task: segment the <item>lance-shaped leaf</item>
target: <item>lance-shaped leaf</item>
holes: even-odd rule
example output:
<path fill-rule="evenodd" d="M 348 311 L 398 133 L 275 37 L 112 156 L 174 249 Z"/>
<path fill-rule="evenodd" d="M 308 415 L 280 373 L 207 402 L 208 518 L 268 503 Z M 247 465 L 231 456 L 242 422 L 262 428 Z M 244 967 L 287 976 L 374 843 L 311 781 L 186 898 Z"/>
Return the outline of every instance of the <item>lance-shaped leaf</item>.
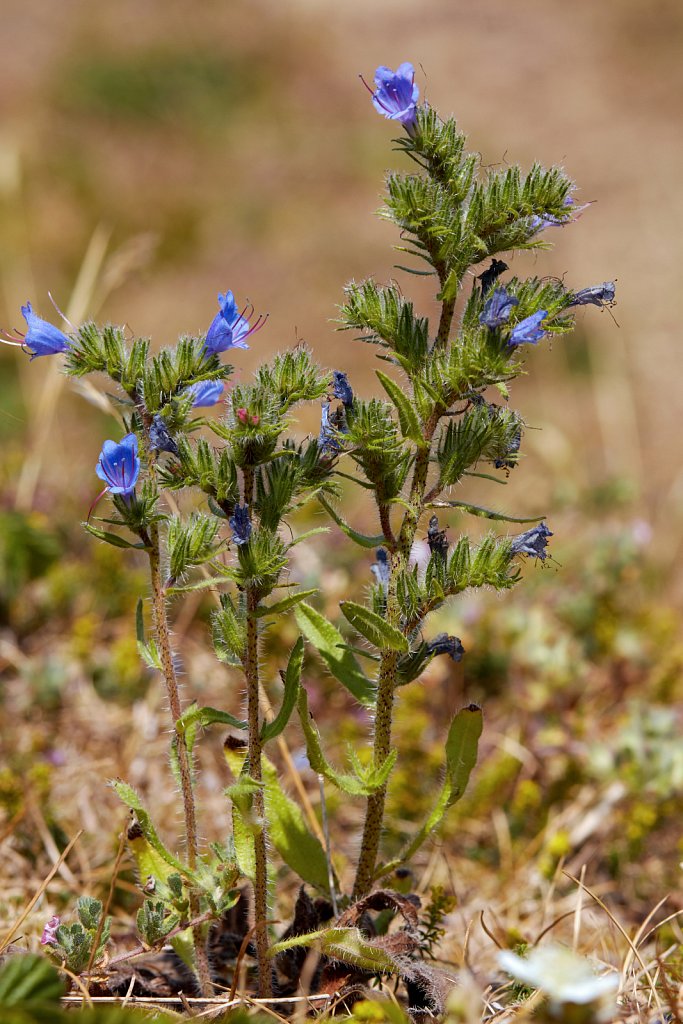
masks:
<path fill-rule="evenodd" d="M 276 767 L 264 756 L 262 760 L 265 815 L 268 822 L 268 836 L 285 863 L 302 879 L 325 893 L 329 893 L 329 880 L 326 854 L 318 839 L 308 830 L 303 814 L 299 807 L 281 788 Z M 237 806 L 233 821 L 239 826 L 234 838 L 239 865 L 242 870 L 253 868 L 253 830 L 259 825 L 250 818 L 251 809 L 249 800 Z M 235 744 L 228 744 L 225 749 L 226 758 L 234 775 L 243 771 L 247 747 L 239 747 Z M 242 774 L 237 787 L 231 787 L 230 795 L 240 803 L 236 789 L 246 781 L 254 790 L 255 786 L 252 780 Z M 252 849 L 247 853 L 244 848 L 247 838 Z"/>
<path fill-rule="evenodd" d="M 122 537 L 109 531 L 102 530 L 89 523 L 83 523 L 84 527 L 91 535 L 110 544 L 115 547 L 132 549 L 145 550 L 147 546 L 141 541 L 135 543 L 128 541 Z"/>
<path fill-rule="evenodd" d="M 377 648 L 382 649 L 386 648 L 403 653 L 407 653 L 409 649 L 409 644 L 407 639 L 400 630 L 390 624 L 378 614 L 362 605 L 349 601 L 340 602 L 340 607 L 344 615 L 351 625 Z"/>
<path fill-rule="evenodd" d="M 419 446 L 425 446 L 426 442 L 418 417 L 409 398 L 395 381 L 381 371 L 375 370 L 376 374 L 381 383 L 397 410 L 400 425 L 403 436 L 412 440 Z"/>
<path fill-rule="evenodd" d="M 290 938 L 274 944 L 270 948 L 268 954 L 271 958 L 279 953 L 292 948 L 313 946 L 321 953 L 333 959 L 351 964 L 360 969 L 372 973 L 395 973 L 399 970 L 396 961 L 389 952 L 375 945 L 363 936 L 358 928 L 336 928 L 332 927 Z"/>
<path fill-rule="evenodd" d="M 408 862 L 429 836 L 440 824 L 446 812 L 463 794 L 477 759 L 478 742 L 482 731 L 482 710 L 477 704 L 470 704 L 456 714 L 451 724 L 445 746 L 446 754 L 446 773 L 441 792 L 431 813 L 423 826 L 397 859 L 379 868 L 374 877 L 379 878 L 388 874 L 403 863 Z"/>
<path fill-rule="evenodd" d="M 237 729 L 246 730 L 248 726 L 246 721 L 238 719 L 229 713 L 210 707 L 200 707 L 196 705 L 192 705 L 181 715 L 176 724 L 177 729 L 185 734 L 185 743 L 188 753 L 192 752 L 196 738 L 198 728 L 216 724 L 228 725 Z"/>
<path fill-rule="evenodd" d="M 362 534 L 356 531 L 344 521 L 322 495 L 318 495 L 318 501 L 346 536 L 360 546 L 364 548 L 373 549 L 385 543 L 385 538 L 383 534 L 375 535 L 374 536 Z"/>
<path fill-rule="evenodd" d="M 159 838 L 150 817 L 139 796 L 133 788 L 122 780 L 112 780 L 112 787 L 124 804 L 134 811 L 141 830 L 148 843 L 163 861 L 184 877 L 196 882 L 196 875 L 166 848 Z"/>
<path fill-rule="evenodd" d="M 309 763 L 313 771 L 324 778 L 349 796 L 370 796 L 385 784 L 396 761 L 398 751 L 392 750 L 380 768 L 369 767 L 358 771 L 358 763 L 351 760 L 357 770 L 355 775 L 337 771 L 326 758 L 323 752 L 318 730 L 309 713 L 306 690 L 301 686 L 299 693 L 297 708 L 303 729 Z"/>
<path fill-rule="evenodd" d="M 162 672 L 162 667 L 161 658 L 155 641 L 152 637 L 147 643 L 145 636 L 142 599 L 139 599 L 136 608 L 136 635 L 138 652 L 147 666 Z"/>
<path fill-rule="evenodd" d="M 540 522 L 546 516 L 540 516 L 524 518 L 515 517 L 483 507 L 460 501 L 434 501 L 426 504 L 427 508 L 459 508 L 466 512 L 475 516 L 493 520 L 517 523 L 523 524 Z"/>
<path fill-rule="evenodd" d="M 258 619 L 269 615 L 274 615 L 281 614 L 293 608 L 302 601 L 318 592 L 316 587 L 290 595 L 271 605 L 261 605 L 256 609 L 255 615 Z"/>
<path fill-rule="evenodd" d="M 319 652 L 329 670 L 351 693 L 359 702 L 367 706 L 373 706 L 375 699 L 375 689 L 372 683 L 365 675 L 353 654 L 346 648 L 344 639 L 335 626 L 321 614 L 305 602 L 301 602 L 296 608 L 295 615 L 298 626 L 302 634 Z"/>
<path fill-rule="evenodd" d="M 291 651 L 286 671 L 283 676 L 284 690 L 282 705 L 276 717 L 270 722 L 263 725 L 261 733 L 263 741 L 269 740 L 279 735 L 286 726 L 296 705 L 299 691 L 304 654 L 304 641 L 300 635 Z"/>

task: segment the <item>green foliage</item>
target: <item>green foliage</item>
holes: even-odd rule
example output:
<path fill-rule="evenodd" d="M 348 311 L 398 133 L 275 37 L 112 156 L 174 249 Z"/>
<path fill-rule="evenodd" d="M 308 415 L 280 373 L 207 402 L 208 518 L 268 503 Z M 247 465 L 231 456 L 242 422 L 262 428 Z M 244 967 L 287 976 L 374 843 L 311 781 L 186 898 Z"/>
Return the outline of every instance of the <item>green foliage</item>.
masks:
<path fill-rule="evenodd" d="M 91 963 L 94 967 L 101 961 L 110 937 L 111 918 L 102 919 L 103 906 L 99 900 L 89 897 L 80 897 L 76 907 L 79 920 L 67 925 L 60 924 L 55 931 L 55 942 L 46 947 L 55 959 L 65 964 L 68 970 L 75 974 L 82 973 Z"/>
<path fill-rule="evenodd" d="M 332 675 L 347 688 L 352 695 L 362 703 L 370 706 L 374 703 L 375 692 L 372 683 L 364 674 L 352 652 L 347 649 L 342 636 L 333 624 L 306 602 L 302 602 L 297 606 L 295 613 L 297 624 L 303 635 L 318 651 Z"/>
<path fill-rule="evenodd" d="M 185 576 L 189 569 L 205 563 L 215 557 L 220 545 L 216 540 L 220 524 L 218 520 L 194 512 L 188 519 L 182 519 L 178 516 L 169 517 L 167 531 L 167 544 L 171 579 L 175 581 Z"/>
<path fill-rule="evenodd" d="M 340 321 L 343 329 L 354 329 L 362 332 L 361 339 L 393 350 L 396 360 L 408 371 L 421 369 L 428 354 L 429 322 L 427 318 L 416 317 L 412 303 L 405 299 L 396 286 L 381 287 L 370 279 L 359 284 L 350 283 L 345 290 L 347 300 L 340 308 Z"/>
<path fill-rule="evenodd" d="M 471 773 L 476 763 L 478 743 L 482 731 L 483 721 L 481 709 L 476 705 L 469 705 L 456 714 L 451 724 L 445 744 L 446 759 L 444 783 L 433 809 L 426 822 L 397 859 L 379 868 L 375 877 L 380 878 L 394 870 L 402 863 L 408 862 L 440 824 L 447 810 L 460 799 L 464 792 Z"/>
<path fill-rule="evenodd" d="M 372 764 L 364 766 L 349 746 L 347 751 L 354 773 L 341 773 L 334 768 L 324 755 L 319 732 L 309 712 L 306 690 L 301 687 L 298 698 L 298 711 L 306 744 L 307 757 L 312 770 L 323 777 L 341 791 L 350 796 L 369 796 L 375 793 L 385 785 L 396 762 L 398 751 L 392 750 L 380 766 Z"/>
<path fill-rule="evenodd" d="M 274 396 L 278 405 L 280 414 L 285 414 L 292 406 L 305 401 L 316 401 L 323 397 L 330 387 L 331 377 L 329 371 L 324 372 L 312 359 L 310 350 L 301 344 L 294 349 L 282 354 L 277 354 L 272 363 L 260 365 L 255 374 L 255 388 L 264 394 Z"/>
<path fill-rule="evenodd" d="M 222 512 L 226 517 L 230 515 L 239 499 L 238 478 L 235 464 L 231 461 L 228 449 L 214 450 L 205 439 L 199 439 L 194 449 L 183 435 L 179 435 L 176 441 L 179 453 L 178 459 L 170 461 L 158 468 L 157 472 L 160 483 L 171 490 L 175 490 L 187 487 L 196 487 L 213 499 L 217 507 L 211 507 L 214 514 Z"/>
<path fill-rule="evenodd" d="M 392 415 L 392 406 L 376 399 L 365 401 L 357 399 L 354 404 L 353 415 L 348 418 L 349 431 L 346 440 L 352 447 L 350 454 L 354 461 L 359 465 L 381 501 L 385 502 L 394 498 L 401 492 L 412 462 L 412 454 L 406 450 Z"/>

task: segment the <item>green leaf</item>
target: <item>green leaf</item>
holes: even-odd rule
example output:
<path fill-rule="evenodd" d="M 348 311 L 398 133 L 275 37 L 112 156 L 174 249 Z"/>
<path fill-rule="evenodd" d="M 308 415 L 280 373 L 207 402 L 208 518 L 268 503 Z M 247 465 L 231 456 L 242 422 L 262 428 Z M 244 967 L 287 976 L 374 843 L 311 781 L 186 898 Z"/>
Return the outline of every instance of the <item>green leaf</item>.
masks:
<path fill-rule="evenodd" d="M 378 947 L 363 937 L 362 933 L 356 928 L 327 928 L 321 930 L 298 936 L 273 944 L 269 950 L 269 958 L 289 949 L 304 946 L 314 946 L 324 955 L 373 973 L 396 973 L 399 967 L 387 951 Z"/>
<path fill-rule="evenodd" d="M 281 614 L 293 608 L 306 598 L 317 593 L 317 588 L 313 588 L 290 595 L 271 605 L 260 605 L 255 611 L 255 618 L 261 618 L 270 615 L 274 615 Z"/>
<path fill-rule="evenodd" d="M 344 615 L 351 625 L 377 648 L 394 650 L 403 653 L 407 653 L 409 649 L 409 644 L 407 639 L 400 630 L 390 624 L 378 614 L 363 606 L 351 601 L 340 602 L 340 607 Z"/>
<path fill-rule="evenodd" d="M 281 788 L 276 767 L 264 756 L 262 760 L 264 799 L 269 838 L 284 862 L 296 872 L 302 880 L 328 894 L 329 890 L 327 859 L 319 840 L 309 832 L 300 808 Z M 253 878 L 255 872 L 254 833 L 260 825 L 252 816 L 252 798 L 258 784 L 244 774 L 247 746 L 241 749 L 225 748 L 226 759 L 233 774 L 240 776 L 237 785 L 230 788 L 229 793 L 233 801 L 233 824 L 235 848 L 240 869 L 248 877 Z M 237 791 L 243 787 L 243 795 Z"/>
<path fill-rule="evenodd" d="M 403 436 L 412 440 L 421 448 L 427 444 L 417 415 L 409 398 L 395 381 L 381 371 L 375 370 L 376 374 L 381 383 L 397 410 L 401 429 Z"/>
<path fill-rule="evenodd" d="M 317 611 L 305 602 L 301 602 L 296 608 L 295 615 L 299 629 L 304 636 L 319 652 L 329 670 L 352 694 L 358 701 L 367 706 L 374 706 L 375 698 L 375 689 L 372 683 L 365 675 L 353 654 L 344 648 L 345 641 L 335 626 Z"/>
<path fill-rule="evenodd" d="M 173 868 L 184 877 L 196 881 L 196 875 L 166 848 L 159 838 L 151 819 L 139 796 L 133 788 L 122 780 L 117 779 L 112 781 L 112 787 L 124 804 L 133 810 L 144 836 L 152 848 L 164 862 Z"/>
<path fill-rule="evenodd" d="M 329 882 L 327 858 L 324 850 L 318 839 L 309 831 L 302 812 L 298 805 L 281 788 L 276 767 L 264 756 L 263 767 L 265 787 L 265 805 L 269 831 L 269 838 L 285 863 L 303 880 L 325 893 L 329 893 Z"/>
<path fill-rule="evenodd" d="M 299 691 L 304 655 L 304 644 L 303 637 L 299 636 L 291 652 L 286 670 L 284 674 L 284 691 L 282 705 L 276 717 L 270 722 L 263 725 L 261 734 L 264 741 L 270 740 L 280 734 L 286 726 L 296 705 Z"/>
<path fill-rule="evenodd" d="M 425 507 L 434 508 L 446 508 L 448 507 L 459 508 L 473 515 L 493 520 L 525 524 L 539 522 L 546 518 L 544 515 L 540 516 L 524 518 L 514 517 L 482 507 L 459 501 L 436 501 L 427 503 Z"/>
<path fill-rule="evenodd" d="M 298 536 L 288 544 L 287 550 L 288 550 L 301 543 L 306 541 L 312 537 L 318 535 L 328 533 L 330 529 L 327 527 L 317 527 L 309 530 Z"/>
<path fill-rule="evenodd" d="M 225 576 L 217 576 L 215 577 L 205 577 L 188 584 L 176 585 L 166 588 L 165 592 L 167 596 L 173 596 L 179 594 L 203 590 L 213 587 L 217 587 L 225 584 Z"/>
<path fill-rule="evenodd" d="M 28 1004 L 37 1008 L 46 1004 L 57 1008 L 61 997 L 64 993 L 64 985 L 56 969 L 45 957 L 35 954 L 16 955 L 7 959 L 0 970 L 0 1006 L 3 1010 Z M 3 1012 L 2 1019 L 6 1019 Z"/>
<path fill-rule="evenodd" d="M 375 875 L 376 879 L 390 873 L 402 864 L 409 861 L 430 835 L 440 824 L 447 810 L 460 799 L 464 792 L 477 759 L 478 743 L 482 730 L 483 721 L 481 708 L 473 703 L 459 711 L 455 716 L 451 724 L 445 746 L 446 754 L 446 775 L 441 792 L 431 813 L 423 826 L 397 859 L 379 868 Z"/>
<path fill-rule="evenodd" d="M 146 550 L 146 546 L 142 541 L 134 543 L 128 541 L 116 534 L 95 527 L 89 523 L 83 523 L 85 529 L 93 536 L 110 544 L 115 547 L 142 550 Z"/>
<path fill-rule="evenodd" d="M 343 520 L 326 500 L 322 495 L 318 495 L 318 501 L 333 520 L 348 537 L 361 547 L 371 549 L 384 544 L 385 539 L 383 534 L 371 536 L 362 534 L 356 531 Z"/>
<path fill-rule="evenodd" d="M 327 760 L 323 752 L 319 732 L 309 712 L 306 690 L 301 686 L 299 693 L 297 708 L 305 738 L 308 761 L 313 771 L 322 776 L 343 792 L 350 796 L 370 796 L 385 784 L 396 760 L 397 751 L 393 750 L 379 769 L 366 769 L 362 778 L 357 775 L 338 772 Z"/>
<path fill-rule="evenodd" d="M 246 721 L 238 719 L 226 712 L 210 707 L 200 707 L 194 704 L 181 715 L 176 724 L 177 729 L 183 732 L 188 753 L 192 753 L 198 728 L 216 724 L 228 725 L 239 730 L 246 730 L 248 726 Z"/>

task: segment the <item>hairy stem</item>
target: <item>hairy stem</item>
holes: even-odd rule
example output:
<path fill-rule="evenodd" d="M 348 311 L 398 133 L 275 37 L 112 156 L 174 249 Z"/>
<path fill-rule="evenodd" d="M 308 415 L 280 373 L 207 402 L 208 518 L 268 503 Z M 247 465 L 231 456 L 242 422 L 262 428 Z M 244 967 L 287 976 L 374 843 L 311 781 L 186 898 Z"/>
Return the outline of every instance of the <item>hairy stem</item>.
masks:
<path fill-rule="evenodd" d="M 198 842 L 195 805 L 192 781 L 192 767 L 184 736 L 176 725 L 182 714 L 177 677 L 173 657 L 165 596 L 161 574 L 160 546 L 158 525 L 154 522 L 149 529 L 149 556 L 153 612 L 155 631 L 169 703 L 175 739 L 181 786 L 185 826 L 185 836 L 188 864 L 193 872 L 197 862 Z M 208 996 L 213 994 L 206 944 L 207 938 L 206 925 L 196 924 L 192 929 L 196 965 L 202 995 Z M 200 896 L 190 887 L 189 898 L 191 917 L 195 919 L 201 917 Z"/>
<path fill-rule="evenodd" d="M 260 825 L 254 836 L 254 915 L 255 935 L 258 969 L 258 994 L 263 998 L 272 995 L 271 971 L 268 950 L 269 946 L 267 928 L 268 906 L 267 843 L 264 793 L 260 785 L 254 797 L 254 813 Z M 247 693 L 248 749 L 249 776 L 259 784 L 263 782 L 259 671 L 258 658 L 258 627 L 256 613 L 260 594 L 253 588 L 247 588 L 246 595 L 247 603 L 246 644 L 243 664 Z M 244 483 L 244 503 L 250 507 L 253 499 L 255 475 L 253 467 L 245 467 L 243 471 Z"/>
<path fill-rule="evenodd" d="M 387 593 L 387 619 L 393 626 L 401 627 L 401 614 L 396 595 L 397 576 L 402 566 L 407 564 L 424 505 L 424 496 L 429 471 L 431 444 L 440 416 L 436 409 L 424 426 L 425 446 L 420 448 L 416 454 L 409 500 L 410 509 L 406 511 L 397 542 L 392 533 L 389 537 L 383 519 L 382 523 L 388 548 L 391 552 L 390 577 Z M 373 762 L 377 768 L 386 760 L 391 748 L 391 735 L 398 655 L 396 651 L 384 650 L 381 654 L 374 725 Z M 374 880 L 385 809 L 387 783 L 368 798 L 361 847 L 353 893 L 353 899 L 360 899 L 370 891 Z"/>
<path fill-rule="evenodd" d="M 368 798 L 360 853 L 352 896 L 355 901 L 369 893 L 373 882 L 383 823 L 387 783 Z M 373 753 L 374 766 L 379 766 L 385 761 L 390 752 L 392 719 L 398 655 L 395 651 L 383 651 L 381 657 L 375 718 Z"/>
<path fill-rule="evenodd" d="M 450 331 L 455 309 L 456 299 L 452 298 L 443 301 L 437 334 L 434 348 L 441 348 L 445 347 L 448 341 Z"/>

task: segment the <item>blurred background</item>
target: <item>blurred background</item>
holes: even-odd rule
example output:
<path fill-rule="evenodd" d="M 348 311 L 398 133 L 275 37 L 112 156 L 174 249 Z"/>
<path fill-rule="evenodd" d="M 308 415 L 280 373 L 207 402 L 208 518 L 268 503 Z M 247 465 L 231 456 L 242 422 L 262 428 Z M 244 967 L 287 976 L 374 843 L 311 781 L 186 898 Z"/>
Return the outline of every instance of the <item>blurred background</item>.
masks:
<path fill-rule="evenodd" d="M 511 402 L 528 420 L 521 463 L 505 490 L 471 497 L 521 516 L 545 513 L 554 532 L 554 563 L 544 572 L 528 564 L 527 580 L 514 596 L 473 595 L 444 615 L 442 626 L 461 635 L 469 654 L 460 667 L 434 665 L 428 686 L 405 698 L 404 731 L 416 752 L 402 783 L 414 788 L 416 765 L 425 765 L 425 807 L 439 770 L 440 716 L 466 699 L 488 699 L 489 730 L 473 804 L 452 821 L 452 855 L 466 880 L 473 863 L 491 863 L 490 897 L 498 893 L 501 863 L 513 874 L 529 842 L 535 851 L 533 883 L 542 887 L 561 861 L 576 871 L 587 862 L 607 889 L 614 883 L 640 908 L 677 875 L 683 764 L 676 744 L 682 658 L 678 623 L 683 506 L 680 363 L 683 173 L 683 7 L 678 0 L 622 0 L 618 3 L 467 0 L 288 1 L 119 0 L 116 4 L 4 0 L 0 146 L 0 324 L 21 328 L 24 301 L 57 323 L 47 292 L 74 319 L 112 320 L 161 345 L 209 326 L 225 288 L 271 316 L 267 326 L 235 360 L 244 378 L 264 356 L 306 340 L 322 364 L 348 371 L 357 392 L 376 392 L 373 350 L 334 330 L 335 308 L 349 279 L 396 277 L 427 311 L 434 298 L 421 280 L 395 271 L 395 230 L 377 217 L 384 171 L 402 164 L 391 148 L 392 125 L 377 116 L 357 74 L 371 81 L 376 65 L 413 61 L 422 96 L 445 115 L 454 113 L 485 165 L 560 163 L 575 180 L 588 207 L 574 225 L 544 233 L 554 251 L 513 257 L 512 272 L 561 276 L 573 289 L 617 279 L 615 310 L 579 309 L 573 336 L 528 352 L 528 376 L 514 384 Z M 0 665 L 6 729 L 0 791 L 12 884 L 5 888 L 8 917 L 77 826 L 89 833 L 51 899 L 64 903 L 76 884 L 105 885 L 111 864 L 113 795 L 103 792 L 106 778 L 119 773 L 154 796 L 158 808 L 176 808 L 166 772 L 160 690 L 139 666 L 131 613 L 145 585 L 144 566 L 84 536 L 79 525 L 99 487 L 93 469 L 103 438 L 117 436 L 118 425 L 60 378 L 56 359 L 30 363 L 20 351 L 0 349 Z M 195 697 L 220 703 L 226 675 L 204 651 L 207 609 L 198 601 L 177 609 L 176 629 Z M 335 535 L 299 566 L 302 579 L 323 578 L 329 610 L 347 593 L 360 594 L 351 552 Z M 227 827 L 219 738 L 206 743 L 205 801 L 212 809 L 210 835 Z M 393 800 L 398 832 L 420 816 L 396 778 Z M 608 800 L 587 836 L 576 831 L 587 810 Z M 490 799 L 507 786 L 509 815 L 504 821 Z M 471 524 L 453 521 L 451 538 Z M 428 870 L 443 864 L 437 847 Z M 316 430 L 314 409 L 302 428 Z"/>

